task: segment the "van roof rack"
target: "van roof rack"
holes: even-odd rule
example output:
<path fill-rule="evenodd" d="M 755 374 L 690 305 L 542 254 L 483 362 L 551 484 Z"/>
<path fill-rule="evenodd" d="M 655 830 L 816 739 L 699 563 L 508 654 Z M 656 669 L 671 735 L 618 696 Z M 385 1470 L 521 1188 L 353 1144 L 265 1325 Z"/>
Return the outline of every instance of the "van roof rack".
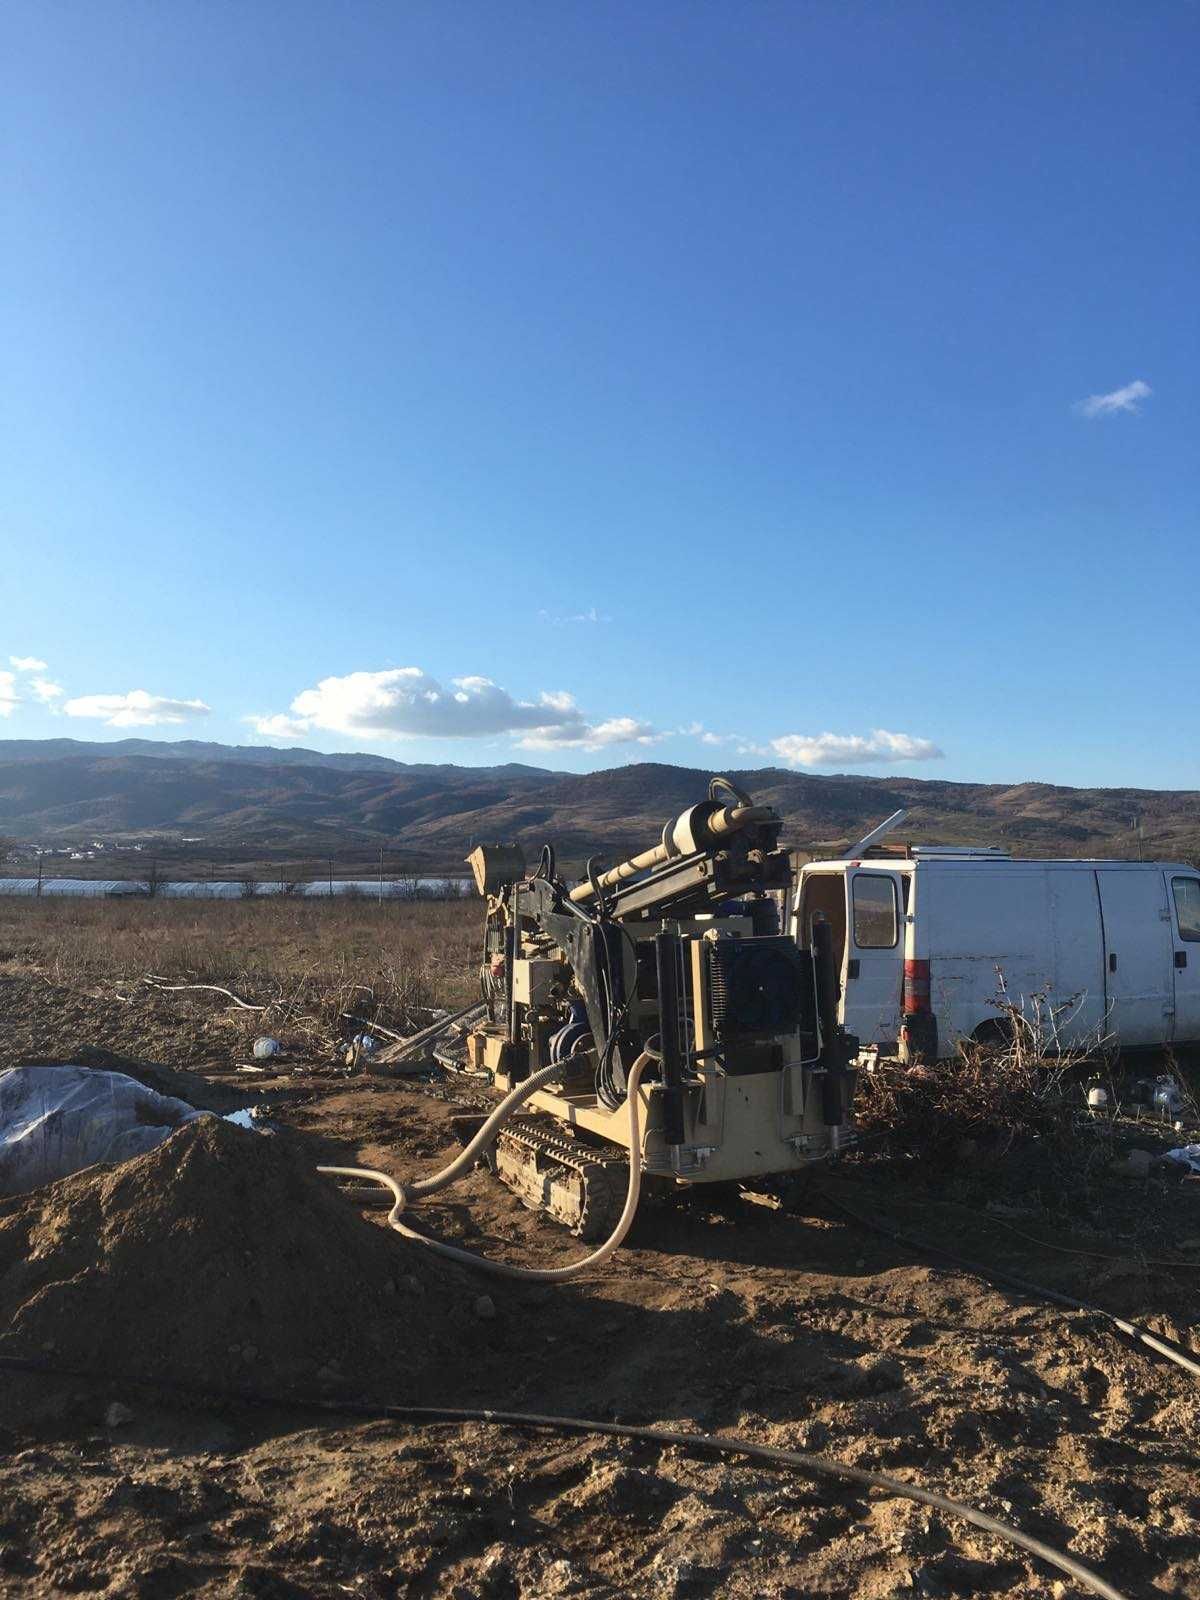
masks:
<path fill-rule="evenodd" d="M 908 811 L 903 808 L 893 813 L 854 844 L 845 848 L 840 859 L 852 860 L 873 859 L 916 859 L 924 858 L 1012 860 L 1011 852 L 1000 847 L 963 845 L 919 845 L 884 842 L 888 834 L 894 832 L 907 819 Z"/>
<path fill-rule="evenodd" d="M 913 857 L 956 858 L 1012 859 L 1011 851 L 996 846 L 945 846 L 915 845 L 910 847 L 910 852 Z"/>

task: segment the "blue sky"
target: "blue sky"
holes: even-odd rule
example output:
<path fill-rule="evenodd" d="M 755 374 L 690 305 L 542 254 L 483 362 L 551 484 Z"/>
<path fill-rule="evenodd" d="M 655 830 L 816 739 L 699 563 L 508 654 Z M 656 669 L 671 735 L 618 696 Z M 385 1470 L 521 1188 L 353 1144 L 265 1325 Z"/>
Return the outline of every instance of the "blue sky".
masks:
<path fill-rule="evenodd" d="M 0 642 L 0 737 L 191 737 L 376 749 L 404 760 L 525 761 L 578 770 L 644 758 L 710 766 L 778 765 L 985 780 L 1200 787 L 1193 688 L 1197 548 L 1198 7 L 1187 3 L 632 3 L 98 3 L 8 3 L 1 19 L 0 488 L 6 598 Z"/>

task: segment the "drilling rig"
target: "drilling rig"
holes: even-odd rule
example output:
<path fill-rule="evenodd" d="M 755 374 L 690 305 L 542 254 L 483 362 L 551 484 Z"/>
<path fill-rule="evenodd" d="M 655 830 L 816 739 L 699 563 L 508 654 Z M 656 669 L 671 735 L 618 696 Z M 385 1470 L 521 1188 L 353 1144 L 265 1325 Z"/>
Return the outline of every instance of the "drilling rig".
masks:
<path fill-rule="evenodd" d="M 587 1241 L 605 1238 L 617 1218 L 631 1161 L 640 1163 L 644 1186 L 727 1184 L 791 1173 L 838 1153 L 851 1139 L 850 1114 L 857 1043 L 837 1023 L 838 982 L 828 928 L 816 921 L 807 947 L 780 932 L 780 909 L 794 880 L 789 855 L 778 843 L 783 820 L 771 806 L 759 805 L 726 777 L 709 784 L 708 797 L 667 823 L 657 844 L 605 871 L 590 860 L 583 881 L 571 886 L 557 874 L 554 850 L 547 846 L 532 873 L 516 845 L 479 846 L 468 859 L 486 908 L 481 985 L 487 1016 L 468 1037 L 468 1062 L 507 1092 L 539 1073 L 547 1079 L 498 1133 L 485 1158 L 492 1170 L 532 1208 L 543 1211 Z M 630 1084 L 638 1102 L 627 1116 Z"/>

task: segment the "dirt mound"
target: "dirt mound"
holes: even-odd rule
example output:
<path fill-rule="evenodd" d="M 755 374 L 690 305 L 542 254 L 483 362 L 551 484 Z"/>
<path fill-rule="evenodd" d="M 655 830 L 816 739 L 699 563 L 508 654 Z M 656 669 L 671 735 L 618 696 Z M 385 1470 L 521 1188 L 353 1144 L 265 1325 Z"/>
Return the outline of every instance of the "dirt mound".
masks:
<path fill-rule="evenodd" d="M 48 1359 L 98 1372 L 171 1377 L 209 1384 L 280 1392 L 299 1388 L 411 1397 L 452 1349 L 457 1360 L 468 1361 L 472 1334 L 469 1289 L 463 1274 L 364 1218 L 283 1138 L 264 1138 L 213 1118 L 187 1125 L 154 1151 L 115 1167 L 90 1169 L 32 1194 L 0 1202 L 0 1354 Z"/>

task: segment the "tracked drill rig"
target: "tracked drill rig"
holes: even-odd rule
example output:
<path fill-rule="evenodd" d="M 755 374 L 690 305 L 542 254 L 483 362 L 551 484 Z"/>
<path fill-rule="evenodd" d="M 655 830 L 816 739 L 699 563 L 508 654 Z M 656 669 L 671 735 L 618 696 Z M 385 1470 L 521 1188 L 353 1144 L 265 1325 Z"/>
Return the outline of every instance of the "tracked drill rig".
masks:
<path fill-rule="evenodd" d="M 529 1206 L 543 1210 L 586 1241 L 605 1237 L 617 1219 L 631 1159 L 640 1162 L 644 1183 L 675 1186 L 727 1183 L 792 1173 L 836 1153 L 847 1143 L 856 1043 L 837 1024 L 837 978 L 827 929 L 817 922 L 809 948 L 780 933 L 779 909 L 793 878 L 777 812 L 754 802 L 726 778 L 713 778 L 707 798 L 667 824 L 658 844 L 606 871 L 589 861 L 585 880 L 571 887 L 557 874 L 554 852 L 547 846 L 532 873 L 515 846 L 480 846 L 468 858 L 486 908 L 481 986 L 488 1016 L 468 1037 L 468 1062 L 507 1092 L 543 1069 L 560 1068 L 527 1100 L 528 1111 L 507 1121 L 487 1153 L 488 1165 Z M 625 1096 L 635 1081 L 639 1149 L 633 1151 Z"/>

